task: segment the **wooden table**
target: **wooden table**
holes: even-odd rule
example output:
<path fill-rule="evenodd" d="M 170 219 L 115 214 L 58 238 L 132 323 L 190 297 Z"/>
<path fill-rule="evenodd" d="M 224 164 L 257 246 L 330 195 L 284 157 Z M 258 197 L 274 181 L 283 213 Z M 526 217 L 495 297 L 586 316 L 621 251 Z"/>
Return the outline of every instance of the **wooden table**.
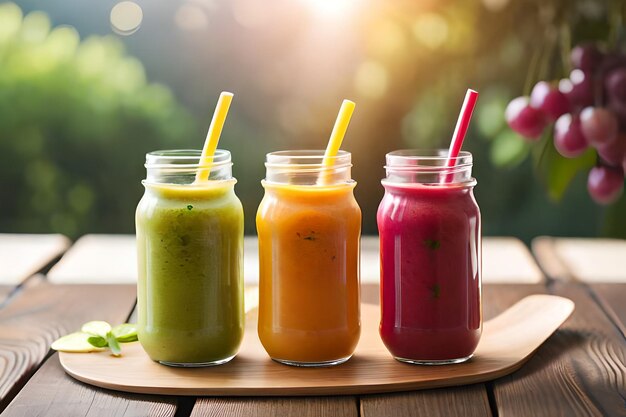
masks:
<path fill-rule="evenodd" d="M 484 243 L 484 318 L 490 318 L 525 296 L 534 293 L 548 293 L 566 296 L 576 301 L 576 311 L 563 327 L 545 343 L 522 369 L 509 376 L 488 383 L 451 388 L 381 395 L 290 398 L 169 397 L 127 394 L 103 390 L 80 383 L 65 375 L 59 364 L 57 354 L 49 351 L 48 346 L 57 336 L 76 330 L 82 323 L 92 319 L 102 319 L 117 323 L 128 320 L 136 301 L 133 238 L 129 236 L 86 236 L 70 247 L 67 239 L 57 236 L 20 236 L 0 234 L 0 248 L 13 248 L 13 254 L 0 260 L 0 416 L 267 416 L 274 415 L 313 416 L 455 416 L 626 416 L 626 243 L 622 241 L 578 240 L 540 238 L 533 242 L 533 256 L 520 241 L 512 238 L 486 238 Z M 364 238 L 362 260 L 363 300 L 378 303 L 376 238 Z M 246 239 L 246 281 L 251 286 L 257 281 L 254 239 Z M 596 275 L 592 266 L 601 264 Z"/>

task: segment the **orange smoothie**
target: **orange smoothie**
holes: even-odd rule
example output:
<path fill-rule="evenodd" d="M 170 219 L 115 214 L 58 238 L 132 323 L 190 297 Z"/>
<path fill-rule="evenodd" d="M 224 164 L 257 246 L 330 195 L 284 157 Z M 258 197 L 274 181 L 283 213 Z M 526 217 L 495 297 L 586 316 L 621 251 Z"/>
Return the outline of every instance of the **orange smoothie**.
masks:
<path fill-rule="evenodd" d="M 265 195 L 259 207 L 256 219 L 259 243 L 260 268 L 259 337 L 268 354 L 275 360 L 293 365 L 310 366 L 340 363 L 352 356 L 360 335 L 359 246 L 361 223 L 361 211 L 353 196 L 354 181 L 330 185 L 299 185 L 264 182 Z"/>

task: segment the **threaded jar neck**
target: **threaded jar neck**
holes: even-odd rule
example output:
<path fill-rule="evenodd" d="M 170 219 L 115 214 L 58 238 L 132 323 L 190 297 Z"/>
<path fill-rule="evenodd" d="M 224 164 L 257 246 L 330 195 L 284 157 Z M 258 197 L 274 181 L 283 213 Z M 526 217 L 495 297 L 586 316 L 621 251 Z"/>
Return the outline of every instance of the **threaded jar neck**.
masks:
<path fill-rule="evenodd" d="M 198 171 L 202 169 L 210 169 L 209 182 L 214 181 L 229 180 L 233 179 L 232 174 L 232 168 L 231 155 L 229 151 L 219 149 L 215 152 L 212 164 L 200 164 L 201 150 L 185 149 L 180 150 L 163 150 L 151 152 L 146 155 L 146 161 L 145 165 L 147 172 L 145 183 L 150 184 L 202 185 L 195 182 Z"/>
<path fill-rule="evenodd" d="M 327 160 L 325 165 L 323 150 L 288 150 L 268 153 L 266 157 L 266 177 L 265 182 L 274 184 L 305 185 L 315 186 L 334 185 L 354 182 L 351 178 L 351 153 L 344 151 L 339 151 L 338 155 Z"/>
<path fill-rule="evenodd" d="M 460 152 L 458 157 L 452 159 L 453 165 L 447 166 L 448 156 L 448 149 L 430 150 L 410 149 L 390 152 L 386 156 L 386 177 L 382 184 L 417 184 L 440 185 L 464 185 L 473 186 L 476 182 L 472 175 L 472 154 L 465 151 Z"/>

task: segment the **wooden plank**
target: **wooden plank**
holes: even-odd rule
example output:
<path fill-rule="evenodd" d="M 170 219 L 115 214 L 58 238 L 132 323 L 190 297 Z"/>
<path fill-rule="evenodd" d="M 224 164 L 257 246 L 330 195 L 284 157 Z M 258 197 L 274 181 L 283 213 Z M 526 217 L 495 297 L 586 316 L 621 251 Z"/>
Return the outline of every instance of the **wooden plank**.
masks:
<path fill-rule="evenodd" d="M 576 303 L 576 309 L 571 318 L 542 346 L 523 368 L 511 375 L 497 380 L 493 383 L 495 401 L 500 416 L 625 416 L 624 399 L 626 395 L 626 344 L 611 322 L 591 297 L 584 286 L 570 283 L 556 283 L 549 291 L 554 294 L 570 298 Z M 487 289 L 492 314 L 506 307 L 514 300 L 535 290 L 518 286 L 506 288 L 500 287 Z"/>
<path fill-rule="evenodd" d="M 297 398 L 256 398 L 252 399 L 244 398 L 199 398 L 196 402 L 190 417 L 226 417 L 243 416 L 250 417 L 283 416 L 313 417 L 334 416 L 358 417 L 357 401 L 355 397 L 321 397 Z"/>
<path fill-rule="evenodd" d="M 540 267 L 549 278 L 553 280 L 566 281 L 570 281 L 573 279 L 569 270 L 562 260 L 555 251 L 554 238 L 546 236 L 541 236 L 534 239 L 531 244 L 532 252 Z"/>
<path fill-rule="evenodd" d="M 4 309 L 0 311 L 0 349 L 5 367 L 0 366 L 3 393 L 8 391 L 0 405 L 0 410 L 17 393 L 1 416 L 9 416 L 135 416 L 144 415 L 175 416 L 177 409 L 177 399 L 173 397 L 145 396 L 101 390 L 78 382 L 64 373 L 55 353 L 44 362 L 32 378 L 28 379 L 33 370 L 48 351 L 49 344 L 58 336 L 75 330 L 86 321 L 96 319 L 117 323 L 125 321 L 135 302 L 136 289 L 134 285 L 57 285 L 42 281 L 30 280 L 24 290 Z M 7 389 L 11 383 L 13 388 Z"/>
<path fill-rule="evenodd" d="M 73 417 L 86 416 L 90 417 L 157 416 L 164 417 L 176 415 L 177 403 L 176 397 L 163 397 L 145 396 L 107 391 L 82 384 L 66 375 L 61 367 L 56 354 L 47 360 L 10 404 L 2 414 L 3 417 L 20 417 L 43 416 Z"/>
<path fill-rule="evenodd" d="M 607 314 L 619 329 L 624 337 L 626 338 L 626 283 L 622 284 L 590 284 L 590 288 L 596 296 L 597 300 L 604 309 Z"/>
<path fill-rule="evenodd" d="M 50 282 L 61 284 L 97 283 L 102 284 L 113 284 L 136 283 L 137 268 L 136 263 L 136 247 L 134 235 L 85 235 L 78 240 L 63 257 L 49 272 L 47 276 Z"/>
<path fill-rule="evenodd" d="M 408 393 L 387 395 L 364 396 L 360 398 L 360 411 L 361 417 L 375 417 L 392 416 L 396 417 L 413 416 L 445 417 L 450 416 L 492 416 L 484 384 L 476 384 L 450 389 L 439 389 Z"/>
<path fill-rule="evenodd" d="M 21 292 L 16 295 L 0 312 L 0 408 L 30 376 L 48 353 L 51 342 L 60 336 L 77 330 L 83 322 L 95 319 L 100 319 L 118 323 L 124 321 L 134 304 L 136 291 L 134 286 L 109 286 L 87 285 L 76 286 L 68 285 L 59 286 L 50 284 L 38 277 L 28 281 Z"/>
<path fill-rule="evenodd" d="M 510 237 L 485 237 L 483 240 L 483 253 L 482 274 L 484 283 L 510 283 L 514 284 L 521 283 L 531 284 L 544 282 L 544 277 L 541 271 L 535 262 L 530 252 L 523 242 L 516 238 Z"/>
<path fill-rule="evenodd" d="M 614 239 L 556 238 L 540 237 L 533 242 L 533 250 L 542 266 L 550 276 L 556 279 L 569 280 L 591 283 L 626 283 L 626 240 Z"/>
<path fill-rule="evenodd" d="M 462 415 L 467 416 L 491 416 L 486 388 L 484 384 L 476 384 L 466 387 L 444 388 L 397 394 L 360 396 L 360 417 L 392 416 L 397 417 L 421 415 L 437 417 L 442 416 Z M 379 304 L 379 285 L 362 285 L 362 298 L 364 302 Z"/>
<path fill-rule="evenodd" d="M 19 284 L 29 277 L 39 271 L 61 254 L 69 247 L 70 243 L 69 239 L 62 235 L 56 234 L 39 235 L 35 234 L 0 234 L 0 284 L 14 286 Z"/>

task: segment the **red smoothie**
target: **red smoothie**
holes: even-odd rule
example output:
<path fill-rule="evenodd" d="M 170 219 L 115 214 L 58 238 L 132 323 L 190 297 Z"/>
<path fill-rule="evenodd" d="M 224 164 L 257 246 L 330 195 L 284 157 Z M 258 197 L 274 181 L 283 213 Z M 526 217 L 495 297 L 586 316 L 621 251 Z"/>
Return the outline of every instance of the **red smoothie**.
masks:
<path fill-rule="evenodd" d="M 380 237 L 381 277 L 381 314 L 380 335 L 387 348 L 396 359 L 416 363 L 455 363 L 468 359 L 474 351 L 481 335 L 482 323 L 480 272 L 481 254 L 481 230 L 479 209 L 472 192 L 475 181 L 470 177 L 468 182 L 434 183 L 383 181 L 386 192 L 379 208 L 377 218 Z"/>

